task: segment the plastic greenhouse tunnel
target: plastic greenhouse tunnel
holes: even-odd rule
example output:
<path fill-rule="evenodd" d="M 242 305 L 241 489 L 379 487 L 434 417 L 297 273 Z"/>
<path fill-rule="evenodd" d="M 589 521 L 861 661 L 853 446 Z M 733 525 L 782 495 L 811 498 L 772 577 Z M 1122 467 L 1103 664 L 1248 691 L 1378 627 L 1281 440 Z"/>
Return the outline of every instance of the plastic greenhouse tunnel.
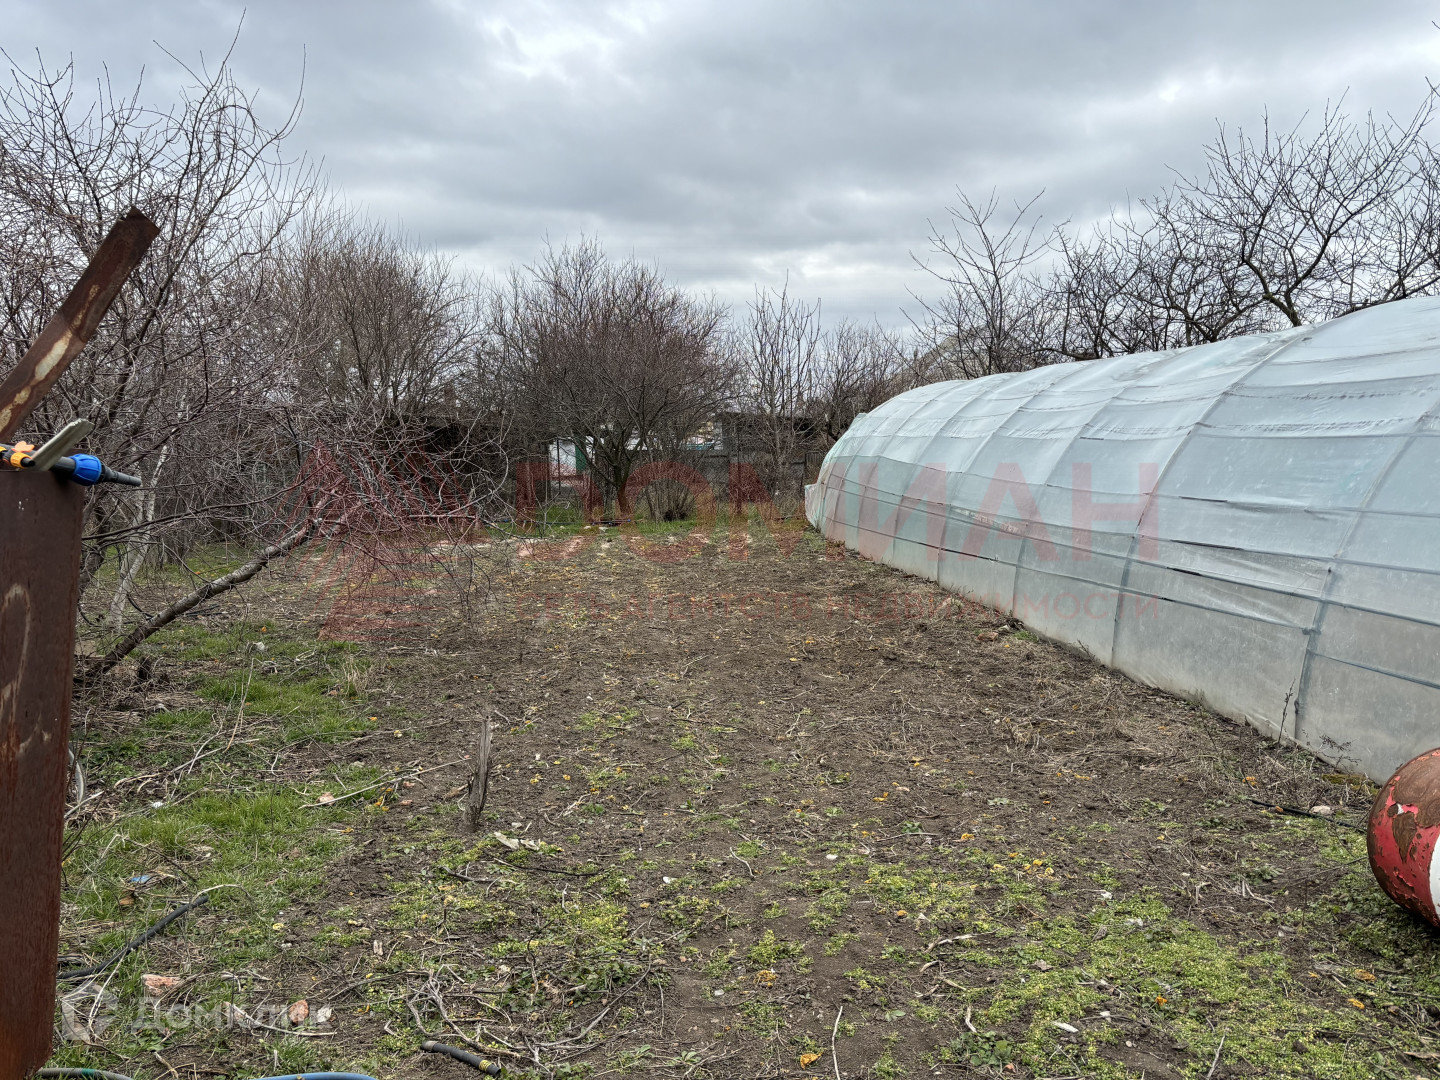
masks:
<path fill-rule="evenodd" d="M 1192 699 L 1271 735 L 1301 744 L 1338 767 L 1382 780 L 1404 761 L 1440 741 L 1440 298 L 1393 302 L 1320 325 L 1169 351 L 1062 365 L 917 388 L 858 418 L 825 458 L 817 483 L 806 489 L 806 516 L 830 540 L 1003 612 L 1143 683 Z"/>

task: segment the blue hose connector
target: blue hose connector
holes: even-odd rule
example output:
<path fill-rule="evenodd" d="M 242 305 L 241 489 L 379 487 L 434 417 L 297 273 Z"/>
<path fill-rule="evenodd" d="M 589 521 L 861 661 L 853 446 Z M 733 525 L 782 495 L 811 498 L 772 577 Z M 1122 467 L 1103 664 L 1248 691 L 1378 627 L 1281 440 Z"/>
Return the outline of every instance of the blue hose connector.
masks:
<path fill-rule="evenodd" d="M 69 475 L 72 481 L 85 486 L 91 486 L 98 482 L 103 474 L 104 468 L 99 458 L 89 454 L 75 454 L 70 457 L 74 463 L 74 471 Z"/>

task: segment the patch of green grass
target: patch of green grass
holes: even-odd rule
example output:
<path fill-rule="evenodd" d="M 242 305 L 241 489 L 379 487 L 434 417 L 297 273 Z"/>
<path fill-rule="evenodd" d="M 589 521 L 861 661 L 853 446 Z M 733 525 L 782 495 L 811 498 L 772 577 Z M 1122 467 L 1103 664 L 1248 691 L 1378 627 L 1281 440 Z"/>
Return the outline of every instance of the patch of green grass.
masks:
<path fill-rule="evenodd" d="M 1015 1044 L 1015 1060 L 1034 1067 L 1054 1054 L 1058 1038 L 1055 1022 L 1069 1023 L 1115 1004 L 1190 1048 L 1197 1068 L 1217 1051 L 1220 1033 L 1226 1036 L 1225 1060 L 1244 1061 L 1267 1077 L 1357 1079 L 1373 1075 L 1378 1061 L 1349 1041 L 1370 1026 L 1368 1013 L 1375 1004 L 1386 1004 L 1387 994 L 1356 976 L 1348 993 L 1325 991 L 1320 1001 L 1295 989 L 1303 977 L 1282 948 L 1225 942 L 1172 913 L 1159 896 L 1147 891 L 1120 902 L 1102 906 L 1086 918 L 1067 916 L 1030 922 L 1023 942 L 987 959 L 1005 973 L 990 1002 L 977 1016 L 992 1027 L 1023 1025 L 1025 1033 Z M 1086 1026 L 1080 1047 L 1086 1066 L 1100 1076 L 1120 1076 L 1099 1052 L 1115 1035 Z M 972 1039 L 964 1044 L 971 1063 L 995 1064 L 995 1043 Z M 1365 1010 L 1351 1003 L 1374 995 Z M 1110 989 L 1097 989 L 1097 979 Z"/>
<path fill-rule="evenodd" d="M 156 647 L 213 669 L 189 685 L 215 706 L 161 711 L 119 730 L 92 725 L 79 749 L 94 784 L 122 793 L 119 817 L 102 825 L 82 816 L 65 837 L 62 952 L 90 957 L 106 956 L 174 906 L 205 891 L 211 899 L 156 943 L 133 951 L 107 973 L 113 1020 L 105 1040 L 113 1054 L 138 1053 L 178 1038 L 212 1040 L 223 1038 L 223 1023 L 174 1030 L 140 1015 L 140 978 L 176 933 L 204 942 L 204 962 L 185 994 L 195 1016 L 213 1015 L 235 990 L 218 976 L 272 959 L 318 928 L 316 918 L 295 914 L 297 901 L 323 891 L 331 863 L 348 848 L 356 819 L 381 810 L 362 798 L 315 806 L 322 790 L 340 794 L 373 783 L 378 773 L 361 766 L 343 766 L 303 783 L 286 783 L 269 768 L 295 741 L 371 730 L 359 701 L 326 692 L 345 684 L 330 665 L 336 658 L 354 660 L 352 651 L 274 635 L 268 626 L 264 654 L 236 646 L 259 635 L 258 626 L 213 633 L 194 625 L 171 629 Z M 310 1069 L 322 1062 L 305 1039 L 280 1039 L 275 1045 L 283 1068 Z M 103 1064 L 81 1045 L 65 1044 L 56 1059 L 65 1064 Z M 127 778 L 144 776 L 149 784 L 129 786 Z M 270 657 L 268 670 L 259 672 L 258 656 Z M 327 948 L 320 938 L 306 948 Z"/>
<path fill-rule="evenodd" d="M 236 667 L 243 667 L 253 658 L 258 663 L 285 660 L 293 669 L 315 664 L 323 671 L 326 664 L 345 656 L 359 658 L 359 648 L 352 643 L 332 641 L 324 642 L 280 634 L 269 623 L 243 620 L 229 624 L 224 631 L 212 631 L 199 624 L 178 622 L 158 632 L 143 646 L 147 650 L 157 650 L 181 660 L 219 660 Z"/>
<path fill-rule="evenodd" d="M 791 942 L 778 938 L 774 931 L 767 929 L 758 942 L 746 951 L 746 962 L 751 968 L 762 969 L 773 969 L 784 960 L 797 959 L 804 956 L 804 946 L 798 942 Z"/>
<path fill-rule="evenodd" d="M 204 681 L 200 689 L 201 696 L 216 702 L 238 718 L 242 712 L 276 717 L 281 719 L 283 735 L 287 740 L 316 739 L 323 741 L 335 741 L 370 730 L 365 720 L 356 721 L 354 702 L 337 699 L 333 680 L 323 677 L 295 680 L 264 676 L 243 670 Z"/>
<path fill-rule="evenodd" d="M 774 1039 L 782 1033 L 786 1025 L 784 1010 L 778 1005 L 755 1001 L 746 1001 L 739 1006 L 739 1011 L 744 1018 L 746 1027 L 763 1038 Z"/>
<path fill-rule="evenodd" d="M 872 1067 L 872 1074 L 881 1080 L 894 1080 L 907 1074 L 908 1071 L 894 1055 L 891 1051 L 886 1049 Z"/>
<path fill-rule="evenodd" d="M 596 733 L 603 739 L 613 738 L 639 717 L 639 713 L 632 709 L 612 713 L 606 713 L 592 710 L 581 714 L 576 721 L 576 726 L 579 730 Z"/>

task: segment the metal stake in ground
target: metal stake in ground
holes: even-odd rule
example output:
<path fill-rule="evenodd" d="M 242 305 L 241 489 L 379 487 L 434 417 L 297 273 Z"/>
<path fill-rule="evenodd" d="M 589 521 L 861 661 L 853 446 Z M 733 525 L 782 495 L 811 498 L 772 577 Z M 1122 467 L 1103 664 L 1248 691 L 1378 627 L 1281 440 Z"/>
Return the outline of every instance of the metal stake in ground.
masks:
<path fill-rule="evenodd" d="M 67 746 L 84 490 L 49 472 L 29 473 L 0 470 L 0 522 L 5 550 L 0 579 L 0 888 L 6 912 L 0 927 L 0 1079 L 17 1080 L 45 1063 L 51 1047 L 59 929 L 61 847 L 68 777 Z"/>
<path fill-rule="evenodd" d="M 48 469 L 0 469 L 0 639 L 0 895 L 5 898 L 0 937 L 0 1080 L 20 1080 L 42 1066 L 50 1053 L 59 928 L 62 836 L 68 778 L 67 750 L 84 489 Z M 23 359 L 0 384 L 0 441 L 22 423 L 94 332 L 108 306 L 157 231 L 153 223 L 134 210 L 108 236 L 71 294 Z"/>
<path fill-rule="evenodd" d="M 474 757 L 474 767 L 468 784 L 467 807 L 467 821 L 470 831 L 478 832 L 481 826 L 481 816 L 486 802 L 491 755 L 491 721 L 487 718 L 482 722 Z"/>

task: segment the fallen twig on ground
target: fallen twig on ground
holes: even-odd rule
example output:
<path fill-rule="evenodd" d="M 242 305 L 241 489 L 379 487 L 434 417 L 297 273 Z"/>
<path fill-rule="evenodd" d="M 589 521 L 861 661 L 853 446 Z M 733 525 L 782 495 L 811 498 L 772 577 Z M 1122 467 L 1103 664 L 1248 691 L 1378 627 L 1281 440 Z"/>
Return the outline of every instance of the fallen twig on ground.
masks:
<path fill-rule="evenodd" d="M 356 796 L 383 786 L 399 783 L 441 769 L 462 763 L 466 758 L 460 758 L 425 769 L 402 772 L 389 779 L 383 780 L 340 796 L 310 804 L 303 804 L 301 808 L 311 808 L 332 806 Z"/>

